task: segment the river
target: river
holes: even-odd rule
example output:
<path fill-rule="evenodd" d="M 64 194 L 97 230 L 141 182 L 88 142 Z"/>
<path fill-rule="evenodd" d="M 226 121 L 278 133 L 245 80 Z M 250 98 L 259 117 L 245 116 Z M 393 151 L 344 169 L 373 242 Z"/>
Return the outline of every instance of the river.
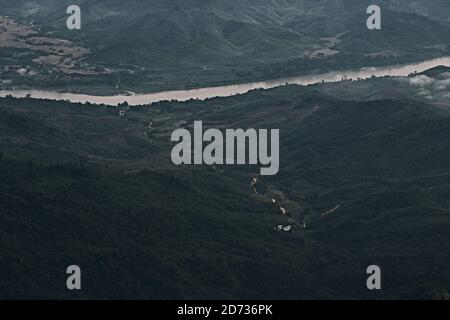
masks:
<path fill-rule="evenodd" d="M 364 68 L 356 70 L 330 72 L 321 74 L 290 77 L 271 80 L 213 87 L 206 87 L 197 89 L 164 91 L 156 93 L 123 95 L 103 96 L 90 95 L 73 93 L 65 93 L 54 91 L 32 90 L 0 90 L 0 97 L 11 95 L 15 97 L 25 97 L 30 94 L 32 98 L 56 100 L 67 100 L 76 103 L 82 103 L 89 102 L 95 104 L 117 105 L 126 101 L 130 105 L 142 105 L 155 102 L 167 100 L 172 100 L 185 101 L 191 99 L 204 99 L 216 97 L 227 97 L 246 93 L 251 90 L 258 89 L 268 89 L 288 84 L 292 84 L 307 85 L 322 82 L 335 82 L 340 81 L 344 78 L 351 79 L 366 79 L 374 76 L 378 77 L 389 76 L 406 76 L 415 72 L 419 73 L 431 68 L 441 65 L 450 67 L 450 57 L 442 57 L 421 62 L 397 66 L 393 66 Z"/>

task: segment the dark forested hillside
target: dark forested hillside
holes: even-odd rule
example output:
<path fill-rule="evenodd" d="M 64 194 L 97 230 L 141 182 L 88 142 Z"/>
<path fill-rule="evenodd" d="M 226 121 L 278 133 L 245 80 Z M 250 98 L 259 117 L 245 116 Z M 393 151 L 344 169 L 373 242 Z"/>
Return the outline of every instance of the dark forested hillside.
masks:
<path fill-rule="evenodd" d="M 0 252 L 0 298 L 268 298 L 277 299 L 316 298 L 447 298 L 450 287 L 449 263 L 450 191 L 450 151 L 447 142 L 450 131 L 449 111 L 435 87 L 427 87 L 436 98 L 431 100 L 417 93 L 418 77 L 396 79 L 377 79 L 302 87 L 288 86 L 268 91 L 258 90 L 242 96 L 181 103 L 166 102 L 129 109 L 125 118 L 119 118 L 117 107 L 86 105 L 28 99 L 5 98 L 0 100 Z M 175 167 L 170 160 L 170 134 L 182 121 L 192 130 L 193 120 L 202 119 L 205 127 L 234 128 L 280 128 L 280 173 L 273 177 L 262 177 L 256 195 L 248 185 L 258 171 L 257 167 L 199 166 Z M 75 294 L 65 289 L 65 267 L 78 263 L 83 269 L 83 290 Z M 366 289 L 366 266 L 378 264 L 383 268 L 383 291 L 375 292 Z M 295 224 L 291 233 L 275 231 L 273 227 L 288 220 L 305 221 L 306 229 Z M 289 217 L 282 216 L 272 202 L 274 197 L 289 210 Z M 447 76 L 444 70 L 435 69 L 427 75 L 440 82 Z"/>

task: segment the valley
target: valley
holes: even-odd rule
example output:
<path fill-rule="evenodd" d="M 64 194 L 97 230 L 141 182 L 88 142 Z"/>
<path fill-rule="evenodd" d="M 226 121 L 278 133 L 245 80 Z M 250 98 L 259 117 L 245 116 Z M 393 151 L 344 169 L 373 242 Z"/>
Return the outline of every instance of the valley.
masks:
<path fill-rule="evenodd" d="M 418 93 L 416 83 L 424 75 L 438 82 L 448 78 L 448 68 L 439 67 L 412 78 L 378 78 L 355 82 L 328 83 L 305 87 L 290 85 L 269 90 L 256 90 L 240 96 L 186 102 L 162 101 L 149 106 L 129 107 L 124 118 L 119 116 L 120 107 L 9 97 L 0 99 L 0 141 L 1 249 L 8 264 L 1 264 L 1 273 L 10 275 L 14 283 L 3 277 L 0 284 L 5 297 L 49 298 L 74 296 L 49 279 L 58 278 L 59 270 L 71 260 L 86 267 L 88 287 L 76 294 L 81 298 L 265 298 L 442 298 L 448 295 L 449 277 L 445 270 L 450 260 L 447 235 L 450 221 L 448 149 L 442 142 L 450 131 L 449 110 L 441 101 L 440 89 L 429 81 L 424 84 L 432 92 L 432 100 Z M 279 175 L 260 177 L 257 166 L 175 166 L 170 159 L 172 131 L 182 126 L 192 131 L 195 119 L 203 119 L 203 128 L 280 128 L 280 170 Z M 373 263 L 382 264 L 386 281 L 382 292 L 369 292 L 364 285 L 364 268 Z M 249 185 L 254 177 L 259 177 L 255 193 Z M 26 288 L 31 278 L 36 290 Z M 286 231 L 278 231 L 280 224 Z"/>
<path fill-rule="evenodd" d="M 35 2 L 18 0 L 13 7 L 6 1 L 1 2 L 4 16 L 15 21 L 16 28 L 33 33 L 33 37 L 18 34 L 14 44 L 5 42 L 0 66 L 15 65 L 17 69 L 1 73 L 0 89 L 42 89 L 99 95 L 115 95 L 127 92 L 146 93 L 227 85 L 343 70 L 405 64 L 449 55 L 450 27 L 444 18 L 436 19 L 414 12 L 395 1 L 382 0 L 383 14 L 383 30 L 368 30 L 365 26 L 369 1 L 354 2 L 349 0 L 299 1 L 289 5 L 263 0 L 242 0 L 239 5 L 218 0 L 199 4 L 195 1 L 137 1 L 127 6 L 119 1 L 113 1 L 91 4 L 87 1 L 80 1 L 85 25 L 81 30 L 67 30 L 65 25 L 66 9 L 70 2 L 45 0 L 45 9 Z M 47 46 L 33 42 L 33 38 L 46 40 Z M 17 42 L 22 46 L 29 41 L 27 47 L 18 51 Z"/>
<path fill-rule="evenodd" d="M 391 66 L 379 68 L 366 68 L 355 70 L 332 71 L 324 74 L 319 74 L 270 80 L 269 81 L 238 84 L 215 87 L 208 87 L 195 89 L 174 91 L 166 91 L 148 94 L 137 94 L 133 92 L 126 92 L 126 94 L 117 95 L 103 96 L 62 92 L 37 90 L 0 90 L 0 96 L 4 97 L 8 96 L 19 97 L 30 97 L 38 99 L 61 100 L 67 100 L 76 103 L 91 103 L 96 104 L 119 105 L 123 104 L 136 106 L 149 104 L 164 101 L 173 101 L 204 100 L 219 97 L 226 97 L 244 94 L 253 90 L 275 88 L 281 86 L 292 84 L 297 84 L 305 86 L 321 83 L 337 82 L 344 81 L 355 82 L 370 78 L 377 77 L 384 78 L 388 77 L 413 76 L 416 74 L 435 67 L 446 67 L 450 66 L 450 57 L 442 57 L 412 64 Z"/>
<path fill-rule="evenodd" d="M 78 0 L 74 11 L 66 11 L 72 0 L 0 0 L 0 299 L 117 300 L 123 299 L 330 300 L 450 299 L 450 99 L 450 1 L 435 0 L 378 0 L 373 12 L 380 10 L 381 18 L 368 23 L 370 0 L 129 0 Z M 381 271 L 381 287 L 368 284 L 369 270 Z M 182 308 L 181 313 L 211 313 L 195 309 Z M 77 279 L 76 270 L 81 272 L 82 283 Z"/>

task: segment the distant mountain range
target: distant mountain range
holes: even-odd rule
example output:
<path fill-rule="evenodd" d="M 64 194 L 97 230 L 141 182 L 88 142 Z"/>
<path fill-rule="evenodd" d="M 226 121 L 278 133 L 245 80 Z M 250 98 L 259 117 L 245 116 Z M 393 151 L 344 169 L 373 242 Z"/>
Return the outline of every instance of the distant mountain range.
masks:
<path fill-rule="evenodd" d="M 194 87 L 277 77 L 335 69 L 399 63 L 449 54 L 450 25 L 444 13 L 449 11 L 448 2 L 439 0 L 423 1 L 400 1 L 386 0 L 378 2 L 382 9 L 382 30 L 372 31 L 366 29 L 366 8 L 372 1 L 335 0 L 317 1 L 300 0 L 296 1 L 243 0 L 237 1 L 215 0 L 211 1 L 191 0 L 78 1 L 82 11 L 82 31 L 70 31 L 65 28 L 66 8 L 73 2 L 65 0 L 19 1 L 0 1 L 3 14 L 19 20 L 25 24 L 32 22 L 41 35 L 63 39 L 68 39 L 81 46 L 89 49 L 91 53 L 75 61 L 74 70 L 82 69 L 84 62 L 96 68 L 96 72 L 67 74 L 58 72 L 49 75 L 31 60 L 23 59 L 15 62 L 24 66 L 34 66 L 42 77 L 36 77 L 39 81 L 30 81 L 24 77 L 5 78 L 8 85 L 41 85 L 72 90 L 95 88 L 104 92 L 121 90 L 154 91 L 171 88 Z"/>

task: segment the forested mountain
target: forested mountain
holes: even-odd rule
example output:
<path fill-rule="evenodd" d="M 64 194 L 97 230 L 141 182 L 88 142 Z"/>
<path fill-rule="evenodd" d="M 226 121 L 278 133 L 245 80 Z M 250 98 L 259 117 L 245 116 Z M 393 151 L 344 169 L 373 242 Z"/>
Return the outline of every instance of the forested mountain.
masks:
<path fill-rule="evenodd" d="M 210 1 L 194 0 L 144 0 L 122 1 L 106 0 L 94 1 L 84 0 L 78 2 L 82 13 L 82 30 L 67 30 L 66 25 L 68 0 L 16 1 L 2 0 L 0 4 L 3 13 L 27 26 L 31 24 L 37 36 L 53 39 L 66 39 L 89 51 L 78 56 L 68 51 L 58 54 L 61 49 L 56 45 L 45 55 L 53 58 L 36 59 L 36 55 L 42 55 L 42 49 L 28 35 L 16 34 L 16 44 L 3 45 L 2 64 L 6 65 L 12 62 L 8 54 L 14 53 L 13 61 L 18 67 L 32 70 L 33 77 L 3 73 L 4 87 L 15 85 L 53 87 L 72 90 L 100 87 L 103 91 L 122 89 L 146 92 L 172 88 L 192 87 L 278 77 L 338 69 L 393 64 L 439 56 L 447 54 L 450 36 L 450 27 L 446 18 L 439 13 L 448 11 L 448 3 L 444 1 L 379 1 L 382 11 L 382 29 L 374 31 L 366 28 L 367 8 L 371 1 L 337 0 L 314 1 L 310 0 L 241 0 L 237 1 L 215 0 Z M 54 64 L 63 58 L 63 67 Z M 31 42 L 25 49 L 21 41 Z M 10 47 L 19 52 L 4 51 Z"/>
<path fill-rule="evenodd" d="M 237 97 L 180 103 L 167 102 L 132 108 L 120 119 L 118 107 L 86 105 L 28 99 L 0 98 L 0 148 L 0 222 L 0 297 L 7 298 L 306 298 L 448 298 L 450 276 L 449 272 L 450 182 L 448 137 L 450 133 L 449 107 L 442 103 L 440 88 L 449 77 L 444 67 L 425 73 L 437 83 L 423 82 L 432 99 L 417 93 L 417 83 L 425 74 L 407 78 L 375 79 L 305 87 L 291 86 L 266 91 L 259 90 Z M 194 121 L 202 118 L 205 128 L 280 128 L 281 171 L 274 177 L 261 177 L 256 194 L 249 185 L 258 167 L 192 166 L 175 167 L 170 161 L 170 133 L 184 122 L 190 131 Z M 83 268 L 83 291 L 73 293 L 65 289 L 65 266 L 77 263 Z M 379 264 L 383 271 L 383 291 L 369 291 L 366 287 L 366 266 Z M 293 230 L 289 233 L 273 230 L 277 225 L 289 223 L 292 218 Z M 289 210 L 289 217 L 282 216 L 272 197 Z"/>
<path fill-rule="evenodd" d="M 180 102 L 173 100 L 132 107 L 123 102 L 116 106 L 32 99 L 31 89 L 85 93 L 108 96 L 231 84 L 357 68 L 403 64 L 450 55 L 450 0 L 378 0 L 381 11 L 381 30 L 370 30 L 366 27 L 368 0 L 77 0 L 0 0 L 0 90 L 26 90 L 20 99 L 3 92 L 0 101 L 0 299 L 354 299 L 450 299 L 450 283 L 450 101 L 450 66 L 440 66 L 404 77 L 359 78 L 305 86 L 285 85 L 269 90 L 257 89 L 241 95 Z M 280 129 L 280 163 L 278 175 L 261 176 L 259 165 L 175 165 L 171 158 L 171 134 L 179 128 L 193 132 L 194 121 L 201 121 L 205 129 Z M 66 267 L 77 264 L 82 269 L 82 291 L 66 289 Z M 367 269 L 371 264 L 382 267 L 382 290 L 367 290 Z M 81 8 L 81 30 L 68 30 L 66 7 L 75 3 Z"/>

